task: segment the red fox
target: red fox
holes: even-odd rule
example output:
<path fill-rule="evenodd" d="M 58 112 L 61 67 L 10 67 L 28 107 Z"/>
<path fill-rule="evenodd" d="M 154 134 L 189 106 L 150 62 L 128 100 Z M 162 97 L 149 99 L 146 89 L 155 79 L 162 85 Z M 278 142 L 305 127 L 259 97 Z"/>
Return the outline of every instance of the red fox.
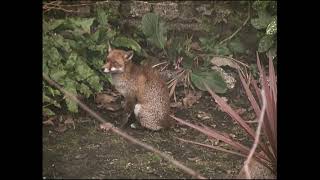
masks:
<path fill-rule="evenodd" d="M 103 65 L 104 72 L 111 74 L 112 79 L 112 83 L 115 87 L 125 98 L 125 106 L 124 108 L 128 116 L 133 112 L 136 118 L 140 123 L 142 127 L 156 131 L 161 129 L 170 127 L 174 124 L 173 121 L 169 115 L 170 111 L 170 101 L 168 89 L 165 82 L 160 78 L 159 73 L 150 67 L 146 66 L 138 66 L 132 62 L 133 51 L 126 51 L 118 49 L 112 49 L 109 44 L 108 53 L 105 65 Z"/>

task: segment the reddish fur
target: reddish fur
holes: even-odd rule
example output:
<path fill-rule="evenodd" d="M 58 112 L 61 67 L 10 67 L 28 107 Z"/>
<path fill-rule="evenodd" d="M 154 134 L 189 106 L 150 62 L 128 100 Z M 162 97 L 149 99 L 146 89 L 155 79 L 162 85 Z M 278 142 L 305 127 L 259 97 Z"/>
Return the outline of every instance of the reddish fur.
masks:
<path fill-rule="evenodd" d="M 168 116 L 170 112 L 170 107 L 169 94 L 168 89 L 165 82 L 160 78 L 159 74 L 155 71 L 149 66 L 138 66 L 131 62 L 129 58 L 131 54 L 128 52 L 121 50 L 114 49 L 110 51 L 107 57 L 106 64 L 102 67 L 110 69 L 109 70 L 113 67 L 118 68 L 123 67 L 124 71 L 120 73 L 111 73 L 113 83 L 118 91 L 125 97 L 126 101 L 125 109 L 128 114 L 133 111 L 135 104 L 141 104 L 142 107 L 138 117 L 137 118 L 140 122 L 142 126 L 152 130 L 158 130 L 162 128 L 170 127 L 174 124 L 170 117 Z"/>

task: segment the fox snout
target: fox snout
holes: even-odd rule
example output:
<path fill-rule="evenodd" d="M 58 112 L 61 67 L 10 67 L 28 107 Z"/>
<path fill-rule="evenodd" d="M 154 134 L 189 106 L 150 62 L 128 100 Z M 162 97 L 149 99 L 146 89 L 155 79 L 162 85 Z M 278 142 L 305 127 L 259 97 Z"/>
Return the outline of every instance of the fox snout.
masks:
<path fill-rule="evenodd" d="M 124 70 L 124 68 L 120 67 L 119 68 L 113 67 L 111 67 L 110 63 L 108 63 L 102 66 L 102 70 L 106 73 L 122 73 Z"/>
<path fill-rule="evenodd" d="M 107 73 L 111 72 L 110 71 L 110 65 L 108 62 L 106 65 L 105 63 L 102 67 L 102 70 Z"/>

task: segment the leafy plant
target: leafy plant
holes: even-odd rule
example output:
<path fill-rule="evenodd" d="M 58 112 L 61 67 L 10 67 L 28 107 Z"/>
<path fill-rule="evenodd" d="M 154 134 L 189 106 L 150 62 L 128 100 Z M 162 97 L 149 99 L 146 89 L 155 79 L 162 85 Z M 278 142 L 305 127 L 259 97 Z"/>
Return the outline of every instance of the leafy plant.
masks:
<path fill-rule="evenodd" d="M 239 73 L 242 84 L 257 118 L 260 116 L 262 104 L 262 98 L 260 93 L 261 89 L 264 90 L 267 104 L 266 109 L 266 113 L 263 120 L 263 136 L 258 144 L 260 152 L 255 152 L 253 158 L 258 162 L 268 168 L 274 173 L 276 173 L 277 165 L 277 81 L 272 59 L 269 55 L 269 76 L 267 76 L 262 66 L 257 53 L 257 62 L 260 75 L 260 83 L 262 88 L 258 88 L 256 80 L 252 79 L 250 83 L 245 82 L 245 81 L 241 74 Z M 173 116 L 172 117 L 181 123 L 197 130 L 212 138 L 220 140 L 230 145 L 233 150 L 228 150 L 223 148 L 181 139 L 183 141 L 226 152 L 246 157 L 250 153 L 250 148 L 225 135 L 221 132 L 203 125 L 201 126 L 192 124 Z M 213 91 L 212 91 L 208 85 L 204 84 L 211 95 L 222 110 L 229 114 L 232 119 L 242 127 L 251 139 L 255 140 L 255 132 L 253 128 L 230 106 L 220 97 Z M 254 93 L 250 89 L 250 85 L 254 89 Z M 254 95 L 255 93 L 257 100 Z"/>
<path fill-rule="evenodd" d="M 258 47 L 258 51 L 261 52 L 265 52 L 269 51 L 275 58 L 276 54 L 276 50 L 277 46 L 276 42 L 277 28 L 277 19 L 276 10 L 277 2 L 275 1 L 258 1 L 260 0 L 256 1 L 252 4 L 252 8 L 257 12 L 258 16 L 259 17 L 253 18 L 251 19 L 251 23 L 253 27 L 260 31 L 263 31 L 264 33 L 263 37 L 261 37 Z"/>
<path fill-rule="evenodd" d="M 142 18 L 142 28 L 143 32 L 147 38 L 149 42 L 150 42 L 159 48 L 164 49 L 167 38 L 166 33 L 167 35 L 167 29 L 162 21 L 161 23 L 158 15 L 154 13 L 147 13 L 149 14 L 145 14 Z"/>
<path fill-rule="evenodd" d="M 103 85 L 102 80 L 106 81 L 110 78 L 101 72 L 101 68 L 104 62 L 106 51 L 108 47 L 106 42 L 116 39 L 115 43 L 118 43 L 120 46 L 124 44 L 129 48 L 139 51 L 141 47 L 131 39 L 118 36 L 117 32 L 111 29 L 110 25 L 108 23 L 109 12 L 99 8 L 96 13 L 96 17 L 90 18 L 79 18 L 69 17 L 62 19 L 47 18 L 43 20 L 43 72 L 70 92 L 78 96 L 83 96 L 87 98 L 97 92 L 101 92 Z M 44 81 L 43 86 L 43 100 L 44 104 L 43 109 L 44 114 L 49 116 L 55 114 L 51 107 L 61 108 L 61 104 L 62 102 L 66 103 L 68 110 L 74 113 L 78 112 L 78 105 L 67 98 L 63 99 L 59 91 L 49 86 Z"/>

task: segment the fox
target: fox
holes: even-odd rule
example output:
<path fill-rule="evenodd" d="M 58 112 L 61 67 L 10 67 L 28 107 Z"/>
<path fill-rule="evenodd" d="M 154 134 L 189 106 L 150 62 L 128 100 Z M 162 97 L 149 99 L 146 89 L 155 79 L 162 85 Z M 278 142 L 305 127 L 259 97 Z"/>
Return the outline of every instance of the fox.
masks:
<path fill-rule="evenodd" d="M 155 131 L 162 129 L 171 127 L 175 124 L 169 115 L 170 113 L 170 104 L 169 91 L 164 81 L 160 76 L 158 72 L 149 65 L 138 65 L 132 62 L 132 60 L 134 53 L 132 50 L 127 51 L 120 49 L 114 49 L 109 45 L 105 64 L 101 67 L 105 73 L 110 73 L 112 78 L 112 83 L 117 91 L 123 96 L 125 100 L 124 109 L 127 115 L 127 118 L 124 124 L 129 121 L 129 116 L 134 115 L 142 127 Z"/>

